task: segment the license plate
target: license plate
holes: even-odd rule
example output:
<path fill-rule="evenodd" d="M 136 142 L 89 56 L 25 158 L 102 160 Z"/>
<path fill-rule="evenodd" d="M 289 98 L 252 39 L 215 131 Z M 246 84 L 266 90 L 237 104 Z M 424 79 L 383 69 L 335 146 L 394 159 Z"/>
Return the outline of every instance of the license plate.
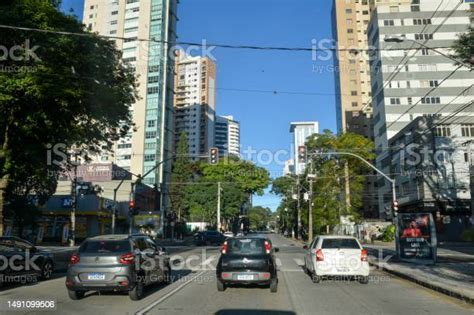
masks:
<path fill-rule="evenodd" d="M 237 275 L 237 280 L 254 280 L 254 275 Z"/>
<path fill-rule="evenodd" d="M 343 267 L 336 267 L 336 270 L 339 272 L 349 272 L 349 268 Z"/>
<path fill-rule="evenodd" d="M 88 276 L 88 280 L 105 280 L 105 274 L 100 273 L 96 273 L 94 274 L 89 274 Z"/>

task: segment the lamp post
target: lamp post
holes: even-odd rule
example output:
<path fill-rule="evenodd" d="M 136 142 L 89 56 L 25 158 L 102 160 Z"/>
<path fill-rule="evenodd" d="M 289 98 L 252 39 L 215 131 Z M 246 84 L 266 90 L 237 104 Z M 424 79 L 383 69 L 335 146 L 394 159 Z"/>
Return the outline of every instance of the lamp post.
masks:
<path fill-rule="evenodd" d="M 412 39 L 407 38 L 405 35 L 389 35 L 384 38 L 384 42 L 391 43 L 402 43 L 408 41 L 416 44 L 422 47 L 433 51 L 439 54 L 440 55 L 445 57 L 471 70 L 471 72 L 473 68 L 472 65 L 467 64 L 466 62 L 455 58 L 443 52 L 438 49 L 431 47 L 425 44 Z"/>

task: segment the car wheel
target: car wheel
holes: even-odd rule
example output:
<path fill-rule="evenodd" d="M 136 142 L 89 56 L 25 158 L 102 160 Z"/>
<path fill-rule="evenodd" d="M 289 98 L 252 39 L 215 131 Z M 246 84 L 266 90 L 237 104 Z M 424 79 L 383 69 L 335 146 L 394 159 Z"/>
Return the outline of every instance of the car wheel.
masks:
<path fill-rule="evenodd" d="M 276 293 L 278 289 L 278 281 L 275 277 L 275 279 L 272 279 L 270 283 L 270 290 L 272 293 Z"/>
<path fill-rule="evenodd" d="M 217 289 L 220 293 L 221 292 L 225 291 L 226 287 L 224 283 L 221 280 L 217 279 Z"/>
<path fill-rule="evenodd" d="M 358 279 L 359 283 L 364 284 L 368 284 L 369 282 L 369 277 L 367 276 L 362 276 L 358 277 Z"/>
<path fill-rule="evenodd" d="M 321 279 L 321 277 L 316 275 L 314 272 L 311 276 L 313 284 L 314 283 L 320 283 Z"/>
<path fill-rule="evenodd" d="M 51 277 L 53 273 L 53 265 L 51 261 L 46 261 L 43 265 L 41 272 L 41 279 L 44 280 L 49 280 Z"/>
<path fill-rule="evenodd" d="M 144 285 L 142 281 L 138 281 L 132 290 L 129 291 L 129 296 L 131 300 L 136 301 L 142 299 L 144 292 Z"/>
<path fill-rule="evenodd" d="M 68 295 L 71 300 L 79 300 L 83 298 L 85 294 L 85 292 L 83 291 L 77 291 L 68 289 Z"/>

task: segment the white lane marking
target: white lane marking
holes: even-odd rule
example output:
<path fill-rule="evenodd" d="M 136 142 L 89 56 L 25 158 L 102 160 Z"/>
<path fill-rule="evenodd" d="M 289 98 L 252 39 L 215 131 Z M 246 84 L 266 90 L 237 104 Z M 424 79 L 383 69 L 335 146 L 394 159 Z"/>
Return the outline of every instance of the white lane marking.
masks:
<path fill-rule="evenodd" d="M 194 277 L 187 281 L 183 283 L 179 286 L 167 294 L 162 297 L 158 300 L 150 304 L 144 308 L 140 310 L 135 313 L 137 315 L 143 315 L 145 314 L 155 307 L 160 304 L 173 295 L 181 290 L 186 286 L 192 282 L 203 274 L 208 271 L 202 271 Z"/>

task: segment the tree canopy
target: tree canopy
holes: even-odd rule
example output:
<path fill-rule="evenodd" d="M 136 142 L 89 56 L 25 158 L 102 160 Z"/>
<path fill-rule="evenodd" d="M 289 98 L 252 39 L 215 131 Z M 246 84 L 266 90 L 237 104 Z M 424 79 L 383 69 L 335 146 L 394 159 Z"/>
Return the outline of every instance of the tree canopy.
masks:
<path fill-rule="evenodd" d="M 112 41 L 105 40 L 87 31 L 82 24 L 73 17 L 65 15 L 57 10 L 58 1 L 50 0 L 5 0 L 0 3 L 0 18 L 2 24 L 23 27 L 54 31 L 63 31 L 82 34 L 85 36 L 66 35 L 0 28 L 1 44 L 8 48 L 16 47 L 15 59 L 9 54 L 2 62 L 0 98 L 0 145 L 0 215 L 4 211 L 4 198 L 11 199 L 32 193 L 47 196 L 53 193 L 58 172 L 69 166 L 67 161 L 57 161 L 63 163 L 54 163 L 55 155 L 52 160 L 47 159 L 48 151 L 54 146 L 60 144 L 63 151 L 68 151 L 74 148 L 94 153 L 104 148 L 110 148 L 114 140 L 128 133 L 131 123 L 130 108 L 137 98 L 135 77 L 132 69 L 121 62 L 121 55 Z"/>

